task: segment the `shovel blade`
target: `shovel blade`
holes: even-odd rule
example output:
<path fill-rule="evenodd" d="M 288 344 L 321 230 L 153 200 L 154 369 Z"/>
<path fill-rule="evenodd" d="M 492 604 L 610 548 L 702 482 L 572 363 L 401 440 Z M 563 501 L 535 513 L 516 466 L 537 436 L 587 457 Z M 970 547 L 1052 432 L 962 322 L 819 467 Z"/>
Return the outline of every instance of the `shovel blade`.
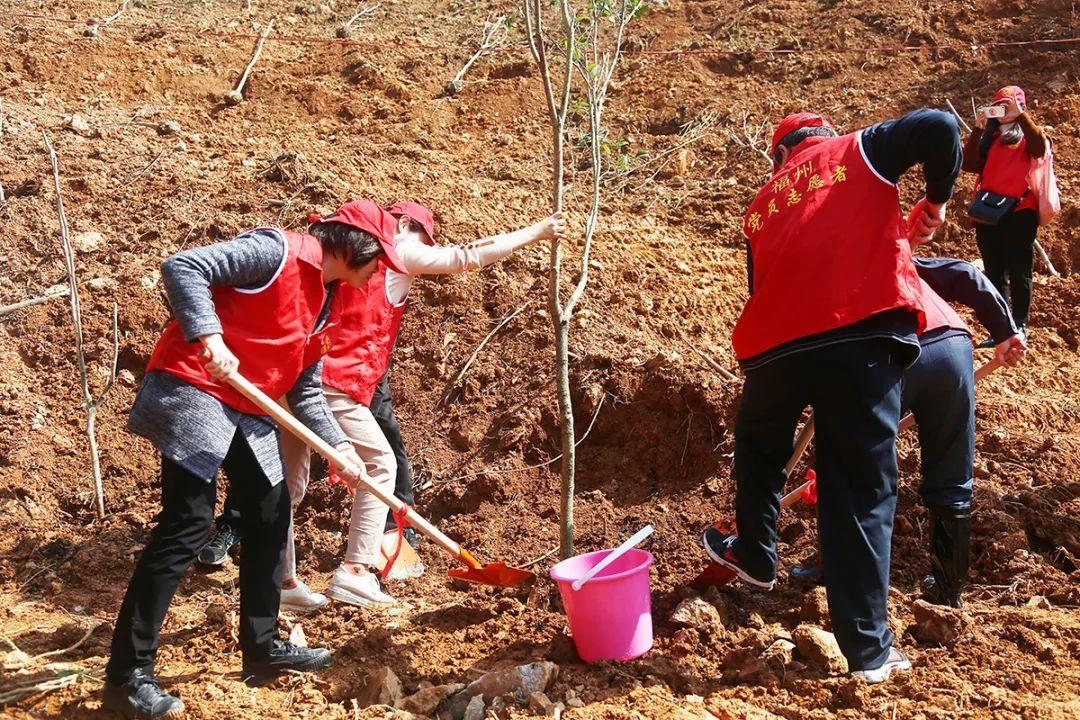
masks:
<path fill-rule="evenodd" d="M 706 567 L 689 585 L 696 589 L 703 589 L 712 586 L 721 586 L 729 583 L 737 576 L 732 569 L 718 563 L 711 561 Z"/>
<path fill-rule="evenodd" d="M 464 568 L 457 568 L 450 570 L 448 574 L 452 578 L 472 583 L 501 587 L 517 587 L 534 578 L 534 574 L 527 571 L 509 566 L 502 562 L 487 564 L 477 568 L 468 567 Z"/>

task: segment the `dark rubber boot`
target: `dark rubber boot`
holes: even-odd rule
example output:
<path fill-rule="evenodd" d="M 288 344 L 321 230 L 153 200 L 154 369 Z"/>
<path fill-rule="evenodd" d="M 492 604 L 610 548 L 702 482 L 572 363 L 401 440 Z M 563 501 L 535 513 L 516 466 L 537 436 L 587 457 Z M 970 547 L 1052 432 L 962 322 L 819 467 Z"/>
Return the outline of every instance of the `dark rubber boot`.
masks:
<path fill-rule="evenodd" d="M 930 550 L 932 575 L 924 579 L 923 588 L 925 599 L 932 603 L 958 608 L 962 607 L 961 594 L 968 575 L 971 517 L 970 508 L 931 507 L 929 511 L 930 517 Z"/>

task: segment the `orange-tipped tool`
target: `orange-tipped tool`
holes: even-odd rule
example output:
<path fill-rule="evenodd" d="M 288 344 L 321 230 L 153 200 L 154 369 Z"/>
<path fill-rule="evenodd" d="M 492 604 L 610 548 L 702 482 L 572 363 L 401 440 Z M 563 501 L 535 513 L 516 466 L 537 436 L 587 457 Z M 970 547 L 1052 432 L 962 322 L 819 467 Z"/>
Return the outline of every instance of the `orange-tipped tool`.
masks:
<path fill-rule="evenodd" d="M 690 587 L 701 588 L 716 585 L 725 585 L 735 578 L 735 573 L 731 569 L 716 562 L 710 561 L 708 566 L 690 583 Z M 812 413 L 803 426 L 797 438 L 793 454 L 785 467 L 785 474 L 789 477 L 812 439 L 814 432 L 814 419 Z M 788 508 L 801 499 L 808 502 L 816 502 L 816 475 L 812 476 L 808 470 L 807 481 L 781 498 L 781 509 Z M 991 359 L 974 371 L 974 378 L 977 383 L 1002 365 L 995 359 Z M 915 423 L 912 413 L 907 413 L 900 421 L 897 432 L 904 431 Z M 714 525 L 727 535 L 735 531 L 733 523 L 721 521 Z"/>
<path fill-rule="evenodd" d="M 474 583 L 504 587 L 516 587 L 535 577 L 533 573 L 501 563 L 481 564 L 464 548 L 441 532 L 433 525 L 395 497 L 370 482 L 363 473 L 358 482 L 392 510 L 401 523 L 406 521 L 431 539 L 455 559 L 466 567 L 449 571 L 450 577 Z M 275 402 L 244 377 L 235 372 L 228 377 L 228 382 L 242 394 L 263 410 L 283 428 L 294 435 L 325 458 L 335 469 L 342 470 L 349 467 L 342 454 L 325 442 L 280 405 Z"/>

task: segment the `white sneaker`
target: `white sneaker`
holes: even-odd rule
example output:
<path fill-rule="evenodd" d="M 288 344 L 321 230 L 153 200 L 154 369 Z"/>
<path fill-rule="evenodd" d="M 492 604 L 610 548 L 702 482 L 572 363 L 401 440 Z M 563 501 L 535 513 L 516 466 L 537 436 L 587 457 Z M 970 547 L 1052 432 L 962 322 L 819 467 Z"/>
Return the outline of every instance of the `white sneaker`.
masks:
<path fill-rule="evenodd" d="M 911 669 L 911 663 L 904 653 L 895 647 L 891 647 L 886 660 L 880 667 L 870 670 L 852 671 L 850 675 L 863 678 L 869 684 L 876 684 L 886 681 L 894 671 L 906 671 Z"/>
<path fill-rule="evenodd" d="M 287 589 L 283 588 L 281 592 L 281 607 L 298 613 L 309 613 L 320 609 L 327 605 L 329 601 L 325 595 L 311 591 L 307 585 L 296 578 L 296 587 Z"/>
<path fill-rule="evenodd" d="M 384 592 L 376 575 L 370 572 L 364 575 L 357 575 L 341 565 L 334 573 L 327 590 L 327 595 L 331 598 L 338 601 L 359 606 L 386 607 L 396 604 L 396 599 Z"/>

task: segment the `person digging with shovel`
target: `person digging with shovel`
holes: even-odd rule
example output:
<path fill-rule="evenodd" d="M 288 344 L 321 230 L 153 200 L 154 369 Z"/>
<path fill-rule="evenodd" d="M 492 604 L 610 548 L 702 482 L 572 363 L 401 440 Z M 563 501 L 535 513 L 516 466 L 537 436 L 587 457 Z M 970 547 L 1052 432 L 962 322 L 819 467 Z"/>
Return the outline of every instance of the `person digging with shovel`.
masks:
<path fill-rule="evenodd" d="M 915 258 L 915 265 L 923 286 L 926 327 L 919 337 L 921 351 L 917 362 L 905 371 L 902 382 L 901 415 L 911 411 L 918 429 L 922 481 L 918 491 L 928 511 L 931 572 L 923 581 L 923 593 L 928 602 L 960 608 L 961 596 L 968 572 L 975 441 L 975 381 L 972 333 L 949 303 L 959 303 L 972 309 L 995 343 L 994 361 L 1008 368 L 1017 364 L 1027 350 L 1022 333 L 1014 321 L 1007 304 L 989 280 L 971 263 L 951 258 Z M 791 569 L 792 577 L 810 584 L 821 582 L 821 563 L 813 561 Z"/>
<path fill-rule="evenodd" d="M 340 294 L 341 310 L 340 327 L 326 357 L 323 372 L 323 386 L 329 405 L 364 461 L 369 480 L 382 486 L 395 486 L 394 494 L 409 505 L 413 497 L 407 457 L 390 400 L 388 376 L 392 353 L 413 281 L 423 275 L 458 274 L 488 266 L 533 243 L 565 235 L 565 219 L 558 213 L 527 227 L 460 246 L 434 247 L 435 227 L 431 211 L 414 202 L 399 202 L 389 208 L 392 240 L 398 260 L 398 268 L 381 268 L 361 290 L 344 289 Z M 383 534 L 389 513 L 382 503 L 370 493 L 358 492 L 354 501 L 344 562 L 332 574 L 326 595 L 312 591 L 296 574 L 295 543 L 290 529 L 282 595 L 283 608 L 306 613 L 323 607 L 330 599 L 361 606 L 387 606 L 396 600 L 385 591 L 374 568 L 382 560 L 388 566 L 390 558 L 381 558 Z M 290 436 L 281 438 L 294 508 L 303 497 L 310 478 L 310 449 Z M 239 539 L 232 527 L 229 499 L 223 517 L 233 538 Z"/>
<path fill-rule="evenodd" d="M 818 505 L 829 609 L 835 636 L 852 674 L 874 684 L 911 665 L 886 625 L 891 536 L 898 474 L 895 450 L 902 372 L 919 355 L 918 332 L 925 324 L 921 287 L 912 260 L 896 184 L 906 170 L 921 163 L 926 191 L 916 208 L 931 234 L 944 217 L 961 164 L 960 137 L 954 117 L 927 108 L 841 137 L 823 116 L 813 113 L 790 114 L 778 126 L 770 144 L 775 173 L 755 197 L 744 220 L 751 294 L 736 325 L 731 342 L 746 377 L 735 426 L 736 536 L 710 527 L 701 538 L 709 556 L 752 586 L 771 590 L 776 576 L 776 520 L 797 424 L 807 404 L 813 407 L 817 434 Z"/>
<path fill-rule="evenodd" d="M 225 380 L 241 369 L 256 387 L 275 398 L 285 396 L 297 417 L 349 460 L 341 475 L 350 486 L 358 482 L 364 467 L 327 405 L 321 389 L 322 355 L 329 344 L 331 300 L 342 284 L 361 288 L 384 262 L 397 268 L 392 242 L 379 235 L 381 208 L 351 202 L 335 221 L 321 224 L 305 234 L 270 228 L 257 228 L 230 241 L 177 253 L 162 264 L 162 279 L 175 317 L 158 340 L 129 416 L 128 429 L 149 440 L 161 454 L 162 508 L 130 581 L 115 625 L 103 694 L 103 707 L 129 718 L 180 717 L 184 707 L 180 699 L 165 692 L 153 672 L 161 624 L 183 573 L 192 562 L 212 522 L 218 469 L 227 474 L 243 532 L 259 541 L 248 543 L 241 556 L 239 640 L 245 680 L 258 684 L 288 670 L 315 670 L 328 666 L 332 657 L 327 649 L 298 647 L 280 638 L 277 624 L 283 556 L 289 524 L 289 500 L 276 425 Z"/>

